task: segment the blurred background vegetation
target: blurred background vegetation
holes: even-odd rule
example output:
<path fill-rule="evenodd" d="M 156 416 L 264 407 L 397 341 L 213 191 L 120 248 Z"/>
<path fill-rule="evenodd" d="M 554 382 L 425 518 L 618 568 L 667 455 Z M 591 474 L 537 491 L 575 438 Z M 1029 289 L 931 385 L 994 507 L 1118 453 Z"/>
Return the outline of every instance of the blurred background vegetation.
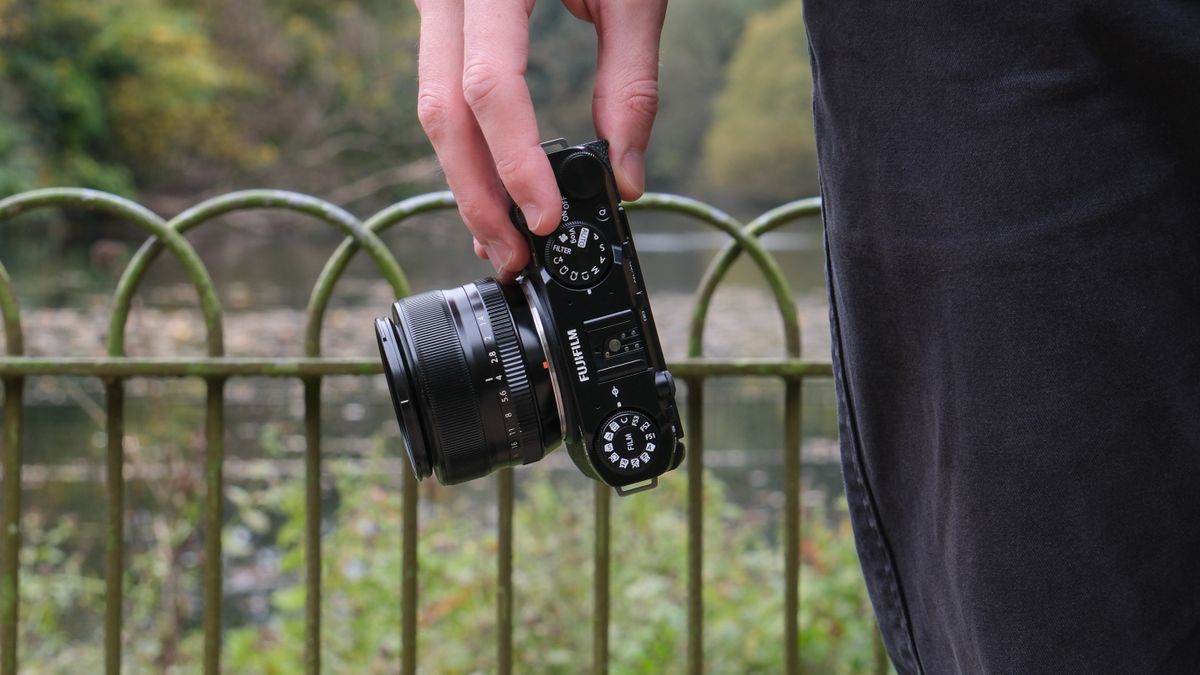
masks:
<path fill-rule="evenodd" d="M 249 185 L 279 185 L 320 196 L 344 206 L 371 209 L 440 184 L 429 146 L 414 121 L 417 15 L 411 3 L 398 0 L 203 0 L 0 0 L 0 193 L 50 185 L 88 186 L 132 197 L 167 213 L 202 196 Z M 719 194 L 729 207 L 751 210 L 816 191 L 814 149 L 808 127 L 810 83 L 799 0 L 694 0 L 672 3 L 663 38 L 661 112 L 651 153 L 648 184 L 653 190 Z M 547 0 L 536 7 L 528 78 L 546 136 L 591 137 L 590 106 L 594 56 L 592 29 Z"/>
<path fill-rule="evenodd" d="M 314 194 L 363 216 L 404 197 L 444 187 L 435 158 L 415 119 L 417 15 L 407 0 L 0 0 L 0 196 L 44 186 L 87 186 L 130 197 L 169 217 L 208 197 L 248 187 L 278 187 Z M 689 194 L 745 219 L 785 201 L 818 193 L 806 47 L 799 0 L 674 0 L 663 34 L 661 108 L 648 158 L 648 189 Z M 31 378 L 27 385 L 21 657 L 28 672 L 92 672 L 100 669 L 103 607 L 103 395 L 98 382 L 69 378 Z M 228 386 L 225 665 L 230 672 L 290 673 L 299 670 L 302 639 L 302 410 L 297 382 L 236 379 Z M 718 381 L 708 384 L 706 659 L 713 672 L 776 672 L 782 660 L 781 444 L 782 388 L 776 382 Z M 203 420 L 199 382 L 132 381 L 129 385 L 129 561 L 124 642 L 133 672 L 195 672 L 199 649 Z M 399 640 L 399 438 L 382 382 L 335 378 L 325 386 L 325 667 L 332 672 L 392 672 Z M 576 673 L 589 637 L 591 516 L 590 484 L 557 454 L 517 473 L 516 651 L 522 672 Z M 809 673 L 873 673 L 885 668 L 840 498 L 833 396 L 828 381 L 805 383 L 801 651 Z M 0 258 L 16 279 L 31 354 L 100 354 L 113 284 L 141 233 L 93 213 L 40 213 L 0 226 Z M 237 355 L 296 355 L 307 292 L 339 235 L 287 214 L 236 213 L 188 236 L 213 272 L 226 313 L 226 344 Z M 421 658 L 427 672 L 487 672 L 494 667 L 488 640 L 494 629 L 494 486 L 487 480 L 456 488 L 422 485 Z M 613 673 L 681 671 L 686 619 L 684 481 L 671 476 L 659 490 L 614 504 Z M 590 138 L 595 35 L 552 0 L 542 0 L 534 11 L 528 78 L 544 137 Z M 680 219 L 645 215 L 634 224 L 669 358 L 682 356 L 690 297 L 708 261 L 725 240 Z M 201 354 L 202 338 L 193 292 L 169 260 L 155 265 L 131 315 L 130 352 L 149 355 Z M 781 333 L 757 271 L 740 262 L 716 298 L 706 349 L 713 355 L 778 356 Z M 417 218 L 385 236 L 418 290 L 455 285 L 488 269 L 470 255 L 469 236 L 451 215 Z M 763 240 L 785 269 L 798 298 L 808 358 L 828 358 L 819 224 L 813 219 Z M 392 298 L 372 267 L 360 259 L 341 284 L 325 332 L 325 353 L 359 356 L 373 352 L 368 323 Z"/>

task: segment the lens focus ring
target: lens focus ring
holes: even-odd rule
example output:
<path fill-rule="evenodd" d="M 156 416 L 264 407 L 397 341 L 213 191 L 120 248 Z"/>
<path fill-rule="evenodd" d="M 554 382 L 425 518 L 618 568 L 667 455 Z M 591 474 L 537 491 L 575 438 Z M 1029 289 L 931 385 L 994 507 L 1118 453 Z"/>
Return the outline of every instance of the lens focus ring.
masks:
<path fill-rule="evenodd" d="M 462 345 L 442 291 L 433 291 L 408 298 L 397 305 L 401 313 L 401 324 L 411 333 L 409 342 L 421 363 L 415 374 L 424 400 L 428 404 L 430 414 L 424 417 L 432 422 L 432 432 L 441 451 L 441 461 L 434 461 L 435 470 L 439 468 L 445 473 L 457 475 L 472 474 L 482 475 L 491 470 L 486 456 L 479 452 L 485 441 L 479 409 L 472 394 L 473 389 Z M 449 476 L 439 476 L 439 480 L 453 479 Z"/>
<path fill-rule="evenodd" d="M 454 484 L 480 477 L 500 468 L 537 461 L 562 440 L 561 427 L 543 345 L 533 312 L 519 289 L 486 279 L 451 289 L 429 292 L 396 301 L 391 319 L 376 320 L 376 331 L 385 373 L 410 460 L 418 479 L 433 473 L 442 484 Z"/>
<path fill-rule="evenodd" d="M 519 442 L 518 449 L 525 463 L 536 461 L 542 457 L 541 442 L 534 399 L 522 354 L 522 347 L 518 340 L 512 316 L 502 290 L 497 282 L 488 279 L 477 282 L 476 286 L 485 305 L 497 345 L 504 379 L 518 426 L 515 439 Z M 541 364 L 527 364 L 533 369 Z"/>

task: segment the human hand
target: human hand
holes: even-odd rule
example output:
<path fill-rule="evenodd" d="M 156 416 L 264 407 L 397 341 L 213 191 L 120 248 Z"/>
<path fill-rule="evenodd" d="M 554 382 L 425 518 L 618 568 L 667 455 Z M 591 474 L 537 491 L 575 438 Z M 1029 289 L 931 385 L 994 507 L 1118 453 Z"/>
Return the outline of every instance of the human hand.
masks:
<path fill-rule="evenodd" d="M 540 147 L 540 136 L 525 76 L 529 44 L 529 18 L 535 0 L 415 0 L 421 19 L 420 35 L 418 117 L 438 156 L 463 219 L 473 235 L 476 255 L 491 261 L 501 279 L 510 281 L 528 262 L 527 244 L 509 221 L 509 197 L 520 207 L 532 232 L 546 235 L 557 227 L 561 212 L 561 197 L 546 156 Z M 667 0 L 562 0 L 571 14 L 596 26 L 599 49 L 592 113 L 597 134 L 610 142 L 610 156 L 622 199 L 636 199 L 644 190 L 644 155 L 657 109 L 659 42 Z"/>

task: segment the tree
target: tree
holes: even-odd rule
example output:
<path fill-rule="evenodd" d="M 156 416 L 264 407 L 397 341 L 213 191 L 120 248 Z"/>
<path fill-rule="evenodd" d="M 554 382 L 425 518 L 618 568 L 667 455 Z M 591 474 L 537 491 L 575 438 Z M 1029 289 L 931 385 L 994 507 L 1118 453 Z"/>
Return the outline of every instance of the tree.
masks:
<path fill-rule="evenodd" d="M 715 118 L 704 139 L 704 178 L 710 187 L 722 192 L 735 192 L 755 200 L 772 202 L 814 193 L 817 189 L 815 144 L 813 139 L 811 97 L 812 84 L 800 0 L 788 0 L 775 8 L 763 11 L 750 18 L 735 53 L 727 68 L 725 85 L 715 104 Z"/>
<path fill-rule="evenodd" d="M 196 195 L 255 184 L 282 185 L 345 204 L 378 206 L 430 185 L 437 168 L 415 118 L 416 8 L 389 0 L 212 0 L 192 4 L 163 0 L 0 0 L 0 188 L 5 194 L 40 185 L 78 185 L 134 196 L 160 212 L 173 212 L 195 201 Z"/>
<path fill-rule="evenodd" d="M 650 153 L 647 158 L 647 183 L 650 189 L 666 191 L 690 191 L 703 186 L 699 180 L 703 142 L 713 118 L 715 94 L 721 89 L 726 67 L 739 42 L 747 17 L 777 4 L 776 0 L 691 0 L 670 4 L 662 38 L 660 78 L 661 104 Z"/>
<path fill-rule="evenodd" d="M 243 143 L 225 105 L 238 80 L 238 72 L 221 62 L 197 14 L 161 0 L 95 0 L 85 3 L 62 0 L 6 0 L 0 7 L 0 38 L 4 46 L 0 69 L 0 90 L 6 94 L 4 109 L 0 111 L 0 162 L 10 167 L 4 181 L 9 189 L 37 185 L 82 185 L 130 195 L 182 163 L 195 161 L 236 162 L 249 159 L 250 146 Z"/>

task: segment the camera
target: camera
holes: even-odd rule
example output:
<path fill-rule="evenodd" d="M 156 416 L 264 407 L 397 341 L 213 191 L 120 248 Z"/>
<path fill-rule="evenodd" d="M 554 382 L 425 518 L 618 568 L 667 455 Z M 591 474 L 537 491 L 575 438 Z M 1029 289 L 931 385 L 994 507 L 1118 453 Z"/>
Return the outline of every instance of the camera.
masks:
<path fill-rule="evenodd" d="M 561 139 L 543 143 L 563 197 L 561 222 L 549 236 L 533 235 L 515 205 L 510 216 L 529 244 L 532 260 L 512 285 L 488 277 L 453 289 L 430 291 L 395 301 L 390 318 L 376 319 L 376 333 L 384 371 L 409 458 L 418 480 L 433 474 L 442 485 L 465 482 L 504 467 L 536 462 L 563 443 L 583 474 L 607 484 L 623 495 L 655 487 L 660 475 L 678 466 L 684 457 L 683 432 L 674 396 L 675 384 L 666 366 L 627 219 L 619 201 L 605 140 L 571 146 Z"/>

